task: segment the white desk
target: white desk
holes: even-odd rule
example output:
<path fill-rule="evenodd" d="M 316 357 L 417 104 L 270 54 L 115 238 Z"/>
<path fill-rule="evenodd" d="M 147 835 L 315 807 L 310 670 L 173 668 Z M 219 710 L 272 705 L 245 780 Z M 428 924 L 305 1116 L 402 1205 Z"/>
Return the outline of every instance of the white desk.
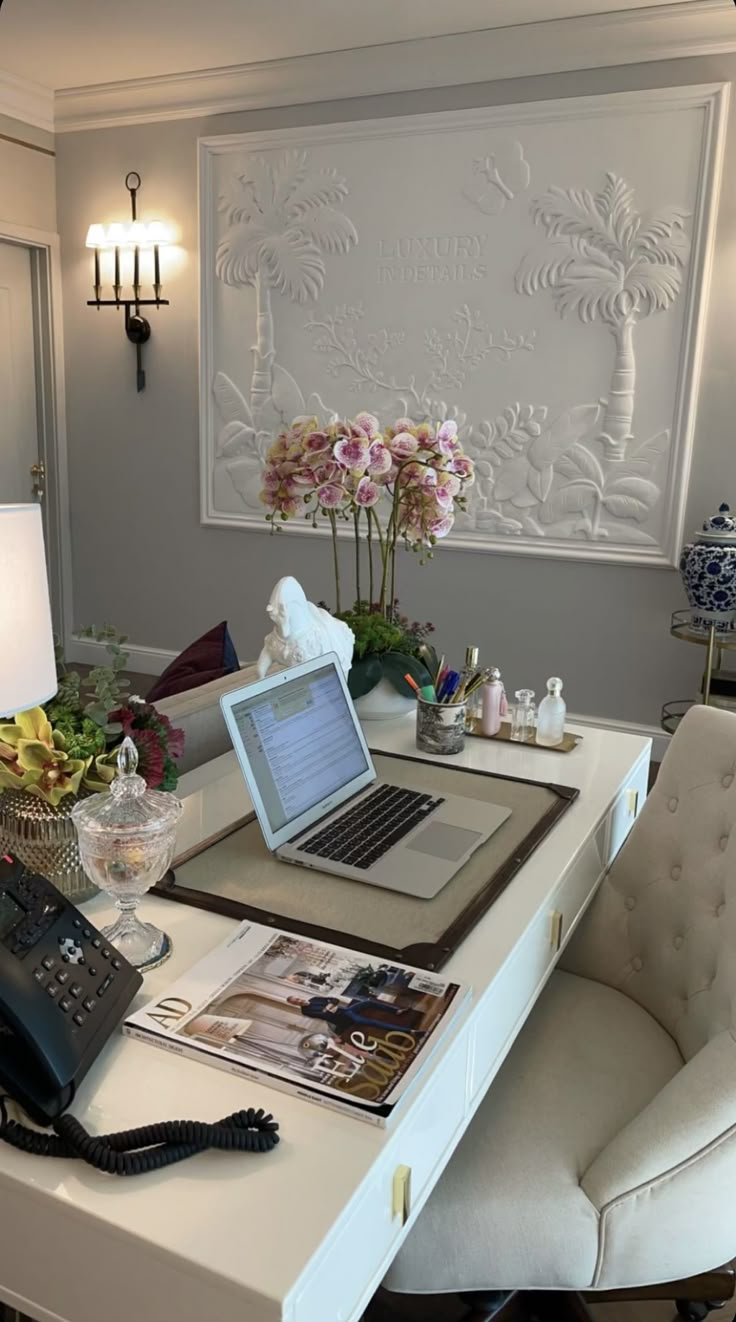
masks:
<path fill-rule="evenodd" d="M 93 1132 L 104 1132 L 171 1117 L 214 1119 L 247 1104 L 271 1109 L 282 1124 L 282 1142 L 272 1155 L 252 1157 L 205 1153 L 173 1169 L 127 1182 L 104 1177 L 75 1162 L 41 1160 L 0 1145 L 0 1299 L 42 1322 L 286 1322 L 356 1322 L 467 1126 L 558 957 L 550 939 L 552 913 L 563 913 L 563 946 L 611 859 L 621 845 L 646 794 L 650 744 L 643 738 L 586 728 L 583 743 L 569 756 L 468 739 L 465 753 L 448 762 L 578 786 L 582 793 L 442 971 L 475 987 L 474 1001 L 390 1129 L 378 1128 L 115 1035 L 82 1085 L 72 1110 Z M 170 962 L 146 978 L 144 1000 L 163 988 L 226 934 L 231 920 L 167 901 L 147 900 L 150 917 L 171 931 L 176 949 Z M 230 755 L 184 776 L 183 843 L 248 805 L 246 793 Z M 372 746 L 414 754 L 412 719 L 385 728 L 375 722 L 368 733 Z M 406 1227 L 392 1215 L 392 1180 L 399 1165 L 412 1168 L 412 1207 Z M 87 910 L 99 926 L 109 902 L 97 898 Z"/>

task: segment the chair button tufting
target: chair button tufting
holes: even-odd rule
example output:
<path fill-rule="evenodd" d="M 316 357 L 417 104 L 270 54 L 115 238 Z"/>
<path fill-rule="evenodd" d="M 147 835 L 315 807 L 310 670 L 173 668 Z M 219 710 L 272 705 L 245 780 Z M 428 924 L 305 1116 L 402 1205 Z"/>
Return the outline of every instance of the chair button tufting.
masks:
<path fill-rule="evenodd" d="M 734 778 L 733 774 L 728 774 L 722 778 L 722 787 L 728 789 L 732 785 Z"/>
<path fill-rule="evenodd" d="M 676 936 L 673 940 L 673 946 L 675 950 L 680 950 L 683 945 L 683 936 Z"/>
<path fill-rule="evenodd" d="M 625 906 L 627 910 L 632 911 L 636 906 L 636 898 L 632 896 L 626 898 L 625 902 Z"/>
<path fill-rule="evenodd" d="M 725 852 L 728 846 L 729 840 L 729 836 L 723 835 L 719 841 L 719 846 L 722 852 Z"/>
<path fill-rule="evenodd" d="M 670 874 L 672 879 L 676 881 L 679 880 L 682 874 L 682 869 L 679 865 L 675 865 L 672 869 Z"/>
<path fill-rule="evenodd" d="M 678 799 L 675 797 L 671 797 L 668 802 L 668 809 L 671 813 L 675 812 L 678 806 Z"/>
<path fill-rule="evenodd" d="M 642 968 L 642 962 L 641 958 L 637 956 L 632 959 L 631 964 L 633 970 L 639 972 Z"/>

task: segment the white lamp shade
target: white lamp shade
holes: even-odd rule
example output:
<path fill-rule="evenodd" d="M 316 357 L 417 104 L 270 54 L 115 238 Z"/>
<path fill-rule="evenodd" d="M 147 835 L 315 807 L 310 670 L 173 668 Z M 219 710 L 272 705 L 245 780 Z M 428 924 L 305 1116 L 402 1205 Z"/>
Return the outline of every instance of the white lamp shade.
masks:
<path fill-rule="evenodd" d="M 57 680 L 41 513 L 39 505 L 0 505 L 0 714 L 7 716 L 44 703 L 57 692 Z"/>

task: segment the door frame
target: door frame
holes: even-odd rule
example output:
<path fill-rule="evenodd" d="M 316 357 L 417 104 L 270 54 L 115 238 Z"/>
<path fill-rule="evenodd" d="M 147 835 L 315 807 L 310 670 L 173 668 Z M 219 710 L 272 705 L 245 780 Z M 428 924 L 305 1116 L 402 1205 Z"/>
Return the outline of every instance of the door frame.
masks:
<path fill-rule="evenodd" d="M 58 234 L 18 225 L 0 219 L 0 241 L 16 244 L 30 250 L 31 264 L 39 454 L 46 471 L 45 495 L 42 507 L 46 543 L 54 630 L 65 647 L 73 633 L 72 566 L 67 447 L 60 240 Z"/>

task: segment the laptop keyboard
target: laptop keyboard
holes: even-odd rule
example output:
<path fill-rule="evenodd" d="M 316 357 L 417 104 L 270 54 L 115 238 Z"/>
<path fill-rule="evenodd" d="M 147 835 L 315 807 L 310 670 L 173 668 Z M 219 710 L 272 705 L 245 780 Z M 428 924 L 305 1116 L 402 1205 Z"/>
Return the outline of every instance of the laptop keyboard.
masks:
<path fill-rule="evenodd" d="M 344 815 L 332 821 L 298 847 L 303 852 L 342 863 L 363 870 L 368 869 L 445 800 L 428 794 L 388 785 L 384 785 L 375 790 Z"/>

